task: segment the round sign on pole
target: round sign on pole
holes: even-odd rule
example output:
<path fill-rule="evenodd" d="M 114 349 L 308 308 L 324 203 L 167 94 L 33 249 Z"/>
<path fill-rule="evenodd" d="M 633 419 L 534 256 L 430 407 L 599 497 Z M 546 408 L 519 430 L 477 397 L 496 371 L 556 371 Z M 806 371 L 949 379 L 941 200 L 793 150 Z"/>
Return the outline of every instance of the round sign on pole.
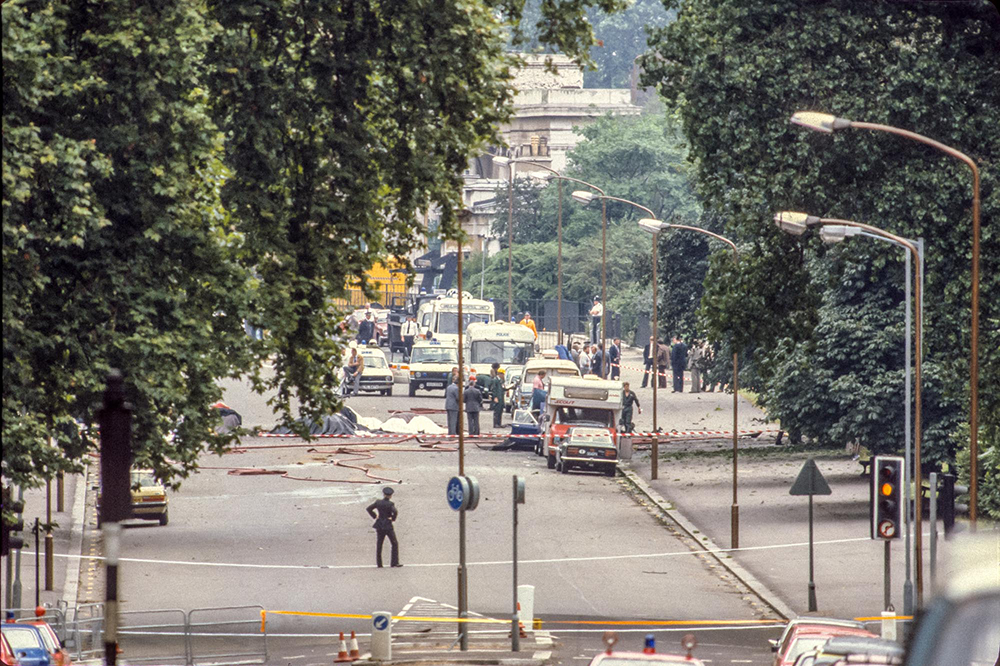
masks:
<path fill-rule="evenodd" d="M 476 509 L 478 505 L 480 497 L 480 490 L 478 480 L 473 476 L 467 476 L 463 478 L 466 480 L 469 490 L 468 492 L 469 498 L 465 508 L 470 511 Z"/>
<path fill-rule="evenodd" d="M 446 492 L 448 504 L 454 511 L 460 511 L 466 508 L 469 502 L 470 496 L 470 490 L 468 480 L 464 477 L 452 477 L 447 483 Z"/>

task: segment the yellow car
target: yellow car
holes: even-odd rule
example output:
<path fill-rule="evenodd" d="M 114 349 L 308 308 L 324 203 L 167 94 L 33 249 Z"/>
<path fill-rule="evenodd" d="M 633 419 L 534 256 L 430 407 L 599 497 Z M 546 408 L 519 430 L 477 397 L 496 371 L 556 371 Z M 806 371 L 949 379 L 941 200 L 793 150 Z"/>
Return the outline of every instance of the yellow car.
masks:
<path fill-rule="evenodd" d="M 168 501 L 165 488 L 155 477 L 152 470 L 131 470 L 131 491 L 132 517 L 148 520 L 157 520 L 162 525 L 168 525 Z"/>

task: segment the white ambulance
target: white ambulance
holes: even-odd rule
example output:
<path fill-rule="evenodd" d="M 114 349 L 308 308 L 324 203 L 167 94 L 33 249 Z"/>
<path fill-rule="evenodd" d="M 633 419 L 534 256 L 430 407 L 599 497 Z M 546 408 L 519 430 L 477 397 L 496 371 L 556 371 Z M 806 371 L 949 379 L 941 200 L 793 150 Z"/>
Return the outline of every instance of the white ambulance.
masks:
<path fill-rule="evenodd" d="M 535 336 L 531 330 L 519 324 L 500 321 L 485 323 L 473 323 L 469 325 L 464 340 L 466 348 L 466 360 L 480 376 L 488 376 L 493 363 L 499 363 L 501 368 L 505 373 L 510 366 L 524 366 L 534 353 Z"/>
<path fill-rule="evenodd" d="M 457 345 L 458 333 L 458 305 L 457 290 L 451 290 L 444 294 L 422 304 L 417 311 L 416 319 L 422 335 L 431 334 L 432 338 L 444 344 Z M 463 333 L 470 324 L 494 322 L 495 308 L 492 302 L 473 298 L 468 292 L 463 292 L 462 298 L 463 322 Z"/>

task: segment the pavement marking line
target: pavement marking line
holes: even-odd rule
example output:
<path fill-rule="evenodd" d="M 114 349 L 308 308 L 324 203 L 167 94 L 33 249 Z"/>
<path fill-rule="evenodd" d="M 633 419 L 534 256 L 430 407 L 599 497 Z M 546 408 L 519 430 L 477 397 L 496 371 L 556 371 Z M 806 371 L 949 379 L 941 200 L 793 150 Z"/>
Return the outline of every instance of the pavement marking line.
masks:
<path fill-rule="evenodd" d="M 807 547 L 809 542 L 790 543 L 736 548 L 723 548 L 616 555 L 519 560 L 519 565 L 534 564 L 547 564 L 575 562 L 609 561 L 695 555 L 715 555 L 731 553 L 801 547 Z M 306 570 L 343 570 L 374 569 L 377 565 L 313 565 L 257 564 L 222 562 L 208 562 L 165 560 L 120 557 L 120 562 L 185 566 L 227 567 L 259 569 Z M 872 541 L 868 536 L 849 538 L 815 541 L 814 545 L 822 545 Z M 407 564 L 407 568 L 456 567 L 458 563 L 450 562 Z M 466 566 L 502 566 L 512 564 L 511 560 L 495 560 L 491 561 L 468 562 Z M 80 558 L 103 561 L 105 557 L 55 553 L 54 557 Z M 33 551 L 26 549 L 22 551 L 25 555 L 33 555 Z"/>

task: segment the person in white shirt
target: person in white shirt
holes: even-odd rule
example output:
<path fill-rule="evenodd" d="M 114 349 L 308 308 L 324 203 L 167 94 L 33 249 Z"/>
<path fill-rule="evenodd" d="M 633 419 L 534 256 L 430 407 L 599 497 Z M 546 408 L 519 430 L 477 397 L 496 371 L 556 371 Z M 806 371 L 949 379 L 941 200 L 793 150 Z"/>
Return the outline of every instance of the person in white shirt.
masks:
<path fill-rule="evenodd" d="M 590 350 L 591 348 L 589 344 L 585 344 L 582 349 L 579 358 L 579 364 L 581 375 L 589 374 L 591 363 Z"/>
<path fill-rule="evenodd" d="M 603 315 L 603 305 L 600 300 L 600 298 L 595 296 L 594 299 L 594 304 L 590 311 L 592 319 L 591 342 L 592 344 L 596 344 L 600 340 L 599 331 Z"/>
<path fill-rule="evenodd" d="M 414 316 L 408 316 L 406 321 L 401 326 L 400 334 L 406 349 L 405 355 L 407 362 L 411 356 L 414 340 L 418 333 L 418 328 Z"/>

